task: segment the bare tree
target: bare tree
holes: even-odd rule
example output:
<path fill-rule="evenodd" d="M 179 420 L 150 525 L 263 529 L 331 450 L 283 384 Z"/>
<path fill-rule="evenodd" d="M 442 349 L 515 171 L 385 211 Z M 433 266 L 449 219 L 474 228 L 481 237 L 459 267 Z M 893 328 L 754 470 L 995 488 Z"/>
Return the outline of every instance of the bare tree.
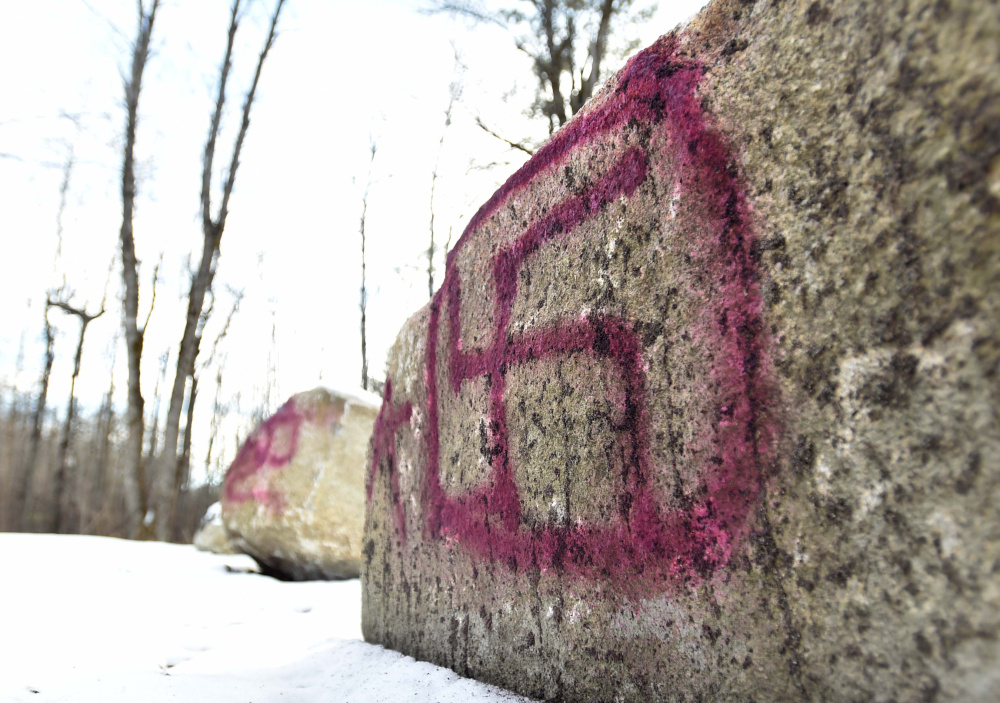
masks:
<path fill-rule="evenodd" d="M 114 395 L 115 391 L 115 377 L 114 372 L 119 338 L 117 334 L 111 348 L 110 370 L 108 382 L 108 389 L 98 412 L 95 428 L 96 437 L 95 460 L 97 468 L 92 489 L 102 507 L 110 507 L 117 506 L 120 498 L 119 489 L 122 484 L 112 466 L 112 450 L 113 446 L 112 435 L 115 425 Z M 92 528 L 91 523 L 84 523 L 83 531 L 90 532 Z"/>
<path fill-rule="evenodd" d="M 580 109 L 593 94 L 604 74 L 605 62 L 611 47 L 610 38 L 626 22 L 639 22 L 650 18 L 655 10 L 655 4 L 642 7 L 634 0 L 516 0 L 506 7 L 491 10 L 478 0 L 434 0 L 427 11 L 434 13 L 445 13 L 467 18 L 477 23 L 494 24 L 511 32 L 517 49 L 529 57 L 538 83 L 535 99 L 529 110 L 530 114 L 545 117 L 550 135 Z M 484 130 L 504 141 L 513 148 L 531 153 L 531 149 L 522 143 L 503 138 L 478 119 L 477 124 Z M 636 41 L 619 43 L 617 53 L 623 55 L 635 49 Z"/>
<path fill-rule="evenodd" d="M 19 527 L 23 530 L 33 526 L 31 487 L 38 471 L 38 453 L 41 444 L 49 381 L 54 360 L 54 332 L 48 316 L 52 305 L 52 295 L 62 295 L 66 283 L 59 289 L 48 293 L 44 311 L 44 325 L 45 349 L 42 374 L 36 406 L 32 419 L 32 429 L 29 437 L 27 458 L 23 466 L 18 489 L 17 509 L 20 513 Z M 56 233 L 57 245 L 53 263 L 53 271 L 57 269 L 62 250 L 63 225 L 72 173 L 75 161 L 73 147 L 70 143 L 63 171 L 59 192 L 59 203 L 56 219 Z M 79 123 L 71 117 L 74 122 L 79 129 Z"/>
<path fill-rule="evenodd" d="M 203 237 L 202 259 L 191 280 L 185 326 L 178 352 L 177 366 L 168 407 L 162 451 L 156 471 L 154 496 L 156 509 L 155 530 L 157 539 L 166 540 L 172 534 L 168 517 L 175 513 L 173 488 L 178 482 L 181 469 L 178 453 L 180 419 L 185 403 L 185 391 L 193 377 L 200 341 L 199 330 L 203 325 L 202 317 L 206 296 L 211 289 L 216 271 L 221 241 L 229 211 L 229 205 L 238 169 L 241 150 L 250 124 L 250 114 L 264 63 L 276 37 L 276 30 L 284 0 L 277 0 L 270 22 L 270 29 L 259 57 L 253 79 L 244 100 L 241 125 L 235 140 L 227 177 L 223 185 L 221 202 L 217 214 L 212 215 L 211 186 L 214 158 L 232 62 L 233 47 L 240 19 L 240 0 L 233 0 L 226 50 L 220 71 L 219 88 L 203 159 L 201 198 Z"/>
<path fill-rule="evenodd" d="M 171 539 L 175 541 L 179 540 L 180 526 L 177 521 L 178 509 L 182 492 L 190 480 L 190 459 L 191 453 L 194 411 L 198 394 L 198 374 L 190 376 L 190 387 L 187 397 L 187 402 L 185 412 L 185 424 L 179 460 L 179 471 L 176 472 L 171 499 L 171 506 L 170 523 L 172 531 Z"/>
<path fill-rule="evenodd" d="M 215 379 L 215 395 L 213 401 L 212 419 L 210 425 L 210 429 L 204 464 L 206 477 L 209 477 L 209 482 L 213 482 L 213 476 L 212 465 L 215 445 L 218 440 L 222 420 L 225 409 L 221 401 L 222 395 L 222 374 L 221 365 L 217 369 Z"/>
<path fill-rule="evenodd" d="M 69 398 L 57 454 L 54 499 L 54 509 L 49 526 L 49 531 L 64 532 L 67 526 L 68 514 L 66 483 L 68 469 L 67 463 L 75 416 L 76 407 L 75 388 L 80 371 L 83 347 L 87 328 L 90 323 L 104 314 L 105 310 L 103 301 L 100 310 L 95 314 L 88 314 L 85 308 L 78 308 L 71 305 L 69 301 L 49 300 L 46 305 L 59 308 L 68 314 L 76 316 L 80 321 L 80 331 L 74 359 Z"/>
<path fill-rule="evenodd" d="M 435 162 L 431 177 L 430 202 L 430 220 L 429 224 L 430 238 L 429 247 L 427 251 L 428 263 L 428 297 L 434 297 L 434 256 L 436 251 L 435 240 L 435 213 L 434 204 L 436 185 L 439 175 L 440 161 L 446 135 L 452 123 L 452 113 L 455 105 L 461 98 L 463 87 L 461 76 L 464 68 L 457 48 L 453 43 L 454 63 L 453 78 L 449 86 L 449 100 L 444 113 L 445 117 L 444 124 L 439 141 Z"/>
<path fill-rule="evenodd" d="M 205 462 L 205 474 L 210 477 L 212 472 L 211 468 L 213 455 L 213 450 L 219 434 L 224 408 L 221 401 L 222 381 L 222 370 L 223 362 L 218 362 L 215 378 L 215 395 L 213 401 L 213 410 Z M 215 363 L 220 344 L 227 336 L 233 319 L 238 310 L 244 294 L 244 290 L 237 290 L 230 288 L 229 290 L 234 299 L 233 305 L 220 333 L 216 336 L 207 359 L 202 364 L 202 370 L 208 369 Z"/>
<path fill-rule="evenodd" d="M 20 511 L 18 522 L 22 531 L 27 531 L 32 522 L 31 507 L 31 487 L 38 461 L 39 448 L 41 444 L 49 383 L 54 359 L 54 347 L 55 333 L 48 316 L 50 307 L 46 304 L 44 315 L 44 327 L 45 349 L 42 372 L 34 410 L 32 414 L 28 450 L 20 475 L 17 503 Z"/>
<path fill-rule="evenodd" d="M 498 133 L 484 123 L 480 116 L 476 116 L 475 121 L 476 125 L 483 131 L 497 139 L 505 143 L 512 149 L 520 151 L 531 157 L 535 152 L 535 149 L 523 141 L 514 141 Z"/>
<path fill-rule="evenodd" d="M 145 481 L 142 455 L 144 428 L 144 402 L 141 391 L 140 370 L 145 328 L 138 325 L 139 289 L 133 227 L 136 187 L 134 168 L 134 153 L 138 116 L 138 104 L 143 74 L 149 53 L 149 44 L 160 0 L 153 0 L 149 10 L 145 9 L 143 0 L 138 1 L 138 32 L 133 48 L 131 72 L 125 82 L 126 132 L 122 171 L 122 199 L 123 215 L 120 236 L 123 268 L 124 294 L 124 317 L 123 322 L 128 360 L 128 383 L 126 419 L 128 431 L 124 457 L 123 481 L 126 512 L 126 535 L 133 538 L 138 536 L 146 509 Z"/>
<path fill-rule="evenodd" d="M 67 201 L 72 171 L 75 163 L 74 146 L 70 144 L 67 159 L 64 165 L 63 178 L 60 188 L 60 200 L 57 215 L 57 247 L 54 264 L 57 264 L 62 255 L 63 234 L 64 228 L 63 221 L 67 205 Z M 79 120 L 72 116 L 62 113 L 75 124 L 78 131 L 80 127 Z"/>
<path fill-rule="evenodd" d="M 191 470 L 191 454 L 195 404 L 198 396 L 199 380 L 199 373 L 195 372 L 190 378 L 190 387 L 185 413 L 186 418 L 182 442 L 182 451 L 179 461 L 180 470 L 177 474 L 171 499 L 171 508 L 170 523 L 172 527 L 172 540 L 181 541 L 184 526 L 179 511 L 183 497 L 190 484 Z M 202 372 L 215 362 L 220 344 L 228 336 L 229 328 L 242 300 L 243 290 L 228 289 L 234 298 L 233 304 L 220 332 L 216 335 L 208 355 L 199 365 Z M 216 376 L 217 386 L 216 402 L 213 411 L 219 412 L 218 394 L 222 376 L 221 367 Z M 212 432 L 217 432 L 218 420 L 213 417 Z M 211 312 L 207 309 L 203 315 L 203 322 L 207 322 Z M 204 332 L 203 325 L 198 334 L 199 341 Z M 214 307 L 214 298 L 210 307 Z"/>
<path fill-rule="evenodd" d="M 362 359 L 361 382 L 362 388 L 367 390 L 369 382 L 367 358 L 366 333 L 366 313 L 367 301 L 366 278 L 366 262 L 365 253 L 366 237 L 365 230 L 368 199 L 372 177 L 372 169 L 377 149 L 376 143 L 373 139 L 370 143 L 370 158 L 368 175 L 364 192 L 362 198 L 362 211 L 360 219 L 361 259 L 361 276 L 360 299 L 359 304 L 360 314 L 361 352 Z"/>
<path fill-rule="evenodd" d="M 214 340 L 208 356 L 202 363 L 202 370 L 206 369 L 212 365 L 216 359 L 220 345 L 228 335 L 229 329 L 242 301 L 245 293 L 243 289 L 236 289 L 227 285 L 228 292 L 233 298 L 233 303 L 231 308 L 219 333 Z"/>
<path fill-rule="evenodd" d="M 170 355 L 169 350 L 163 352 L 158 359 L 159 363 L 157 376 L 153 394 L 153 408 L 148 421 L 148 437 L 146 453 L 146 466 L 151 465 L 158 449 L 159 427 L 159 420 L 161 408 L 161 384 L 165 381 Z"/>

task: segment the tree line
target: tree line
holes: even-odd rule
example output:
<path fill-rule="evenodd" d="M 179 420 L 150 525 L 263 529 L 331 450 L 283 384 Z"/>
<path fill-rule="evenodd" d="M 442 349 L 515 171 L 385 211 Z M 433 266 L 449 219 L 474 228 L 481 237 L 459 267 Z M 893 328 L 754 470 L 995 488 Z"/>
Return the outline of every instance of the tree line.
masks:
<path fill-rule="evenodd" d="M 216 367 L 215 390 L 204 468 L 216 481 L 221 475 L 218 447 L 222 420 L 234 409 L 221 401 L 222 370 L 213 363 L 241 301 L 242 291 L 228 291 L 232 303 L 219 332 L 211 342 L 204 339 L 206 326 L 219 302 L 214 286 L 223 237 L 258 86 L 275 40 L 285 0 L 274 0 L 267 33 L 239 111 L 239 128 L 226 157 L 228 165 L 221 183 L 212 182 L 220 147 L 220 127 L 229 96 L 234 44 L 248 3 L 232 0 L 213 109 L 210 115 L 200 177 L 201 251 L 187 286 L 185 318 L 175 353 L 162 355 L 152 409 L 142 393 L 141 374 L 146 329 L 156 301 L 157 266 L 148 285 L 142 287 L 136 252 L 135 204 L 137 191 L 135 150 L 140 137 L 139 105 L 161 0 L 138 0 L 136 33 L 123 83 L 124 126 L 120 190 L 122 213 L 117 261 L 122 286 L 120 339 L 125 344 L 127 378 L 115 379 L 113 371 L 99 408 L 83 413 L 75 394 L 88 325 L 111 310 L 106 294 L 100 304 L 79 303 L 66 283 L 49 291 L 44 310 L 42 371 L 36 389 L 0 388 L 0 432 L 4 449 L 0 454 L 0 530 L 86 533 L 169 541 L 189 541 L 207 506 L 217 498 L 217 483 L 196 484 L 192 479 L 193 414 L 209 368 Z M 632 0 L 523 0 L 510 6 L 490 8 L 475 2 L 433 2 L 424 9 L 508 30 L 516 50 L 530 57 L 536 80 L 535 97 L 525 111 L 545 123 L 549 134 L 563 125 L 592 95 L 606 71 L 611 37 L 622 24 L 647 18 L 652 8 L 634 9 Z M 451 247 L 451 230 L 443 246 L 434 217 L 441 153 L 458 104 L 462 99 L 462 60 L 456 48 L 455 67 L 430 181 L 426 270 L 428 295 L 435 291 L 435 256 Z M 49 404 L 49 388 L 56 338 L 51 316 L 58 314 L 78 325 L 68 401 L 61 415 Z M 362 280 L 360 294 L 361 386 L 379 391 L 380 382 L 369 374 L 366 337 L 365 222 L 377 146 L 372 140 L 368 178 L 361 204 L 360 239 Z M 531 154 L 538 143 L 530 137 L 504 135 L 477 115 L 476 125 L 514 150 Z M 71 156 L 66 163 L 61 189 L 58 235 L 73 166 Z M 116 382 L 125 386 L 125 409 L 114 407 Z M 267 408 L 260 406 L 251 414 L 254 421 L 262 420 Z M 161 425 L 159 404 L 168 405 Z M 618 56 L 634 47 L 619 47 Z"/>

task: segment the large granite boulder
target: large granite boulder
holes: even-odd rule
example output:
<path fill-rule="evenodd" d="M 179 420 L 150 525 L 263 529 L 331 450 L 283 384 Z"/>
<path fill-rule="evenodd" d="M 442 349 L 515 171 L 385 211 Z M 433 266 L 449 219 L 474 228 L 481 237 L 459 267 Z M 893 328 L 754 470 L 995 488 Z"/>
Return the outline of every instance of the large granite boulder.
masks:
<path fill-rule="evenodd" d="M 1000 10 L 996 2 L 945 0 L 715 0 L 694 21 L 633 58 L 604 90 L 481 208 L 449 257 L 442 290 L 403 327 L 388 362 L 388 382 L 372 439 L 363 569 L 363 628 L 366 639 L 534 697 L 570 701 L 987 701 L 1000 689 Z"/>
<path fill-rule="evenodd" d="M 359 575 L 362 532 L 365 508 L 364 485 L 365 457 L 379 398 L 362 392 L 349 394 L 317 389 L 294 396 L 250 435 L 226 474 L 221 498 L 223 523 L 233 545 L 256 560 L 264 572 L 288 580 L 355 578 Z"/>

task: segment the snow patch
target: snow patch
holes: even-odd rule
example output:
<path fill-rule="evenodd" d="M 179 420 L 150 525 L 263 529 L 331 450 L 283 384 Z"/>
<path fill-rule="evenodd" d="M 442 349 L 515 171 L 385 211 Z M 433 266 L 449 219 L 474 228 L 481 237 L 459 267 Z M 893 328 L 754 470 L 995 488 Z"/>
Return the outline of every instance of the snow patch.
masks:
<path fill-rule="evenodd" d="M 0 701 L 16 703 L 70 701 L 86 703 L 209 701 L 216 703 L 326 702 L 371 703 L 405 700 L 423 703 L 526 701 L 530 700 L 360 640 L 360 581 L 324 582 L 282 582 L 253 573 L 254 561 L 245 555 L 218 555 L 199 552 L 193 546 L 78 536 L 0 534 L 0 551 L 9 566 L 0 577 Z"/>

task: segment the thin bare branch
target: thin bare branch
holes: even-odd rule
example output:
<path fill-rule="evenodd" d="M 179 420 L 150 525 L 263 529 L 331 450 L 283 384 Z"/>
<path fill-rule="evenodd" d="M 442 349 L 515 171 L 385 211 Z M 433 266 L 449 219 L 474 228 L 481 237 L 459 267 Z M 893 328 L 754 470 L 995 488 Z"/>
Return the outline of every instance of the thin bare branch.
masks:
<path fill-rule="evenodd" d="M 45 351 L 42 375 L 39 382 L 39 389 L 32 417 L 28 452 L 22 470 L 17 503 L 22 508 L 18 520 L 22 531 L 27 531 L 33 521 L 32 496 L 31 487 L 35 472 L 46 409 L 48 388 L 54 359 L 54 349 L 55 333 L 48 316 L 50 308 L 47 304 L 44 308 L 44 323 Z"/>
<path fill-rule="evenodd" d="M 221 364 L 217 370 L 215 379 L 216 383 L 216 389 L 213 404 L 213 409 L 204 465 L 205 469 L 205 474 L 209 482 L 212 483 L 214 478 L 211 468 L 213 455 L 214 446 L 217 440 L 221 425 L 221 421 L 223 413 L 223 406 L 221 402 L 222 374 L 221 367 L 225 364 Z"/>
<path fill-rule="evenodd" d="M 214 111 L 210 123 L 209 135 L 205 149 L 203 163 L 201 197 L 203 230 L 207 232 L 214 229 L 214 224 L 211 213 L 211 187 L 212 171 L 218 135 L 220 128 L 228 79 L 232 65 L 232 57 L 236 33 L 238 29 L 240 0 L 234 0 L 231 11 L 226 50 L 220 71 L 219 88 Z"/>
<path fill-rule="evenodd" d="M 430 201 L 429 205 L 430 213 L 429 231 L 430 235 L 429 247 L 427 251 L 428 263 L 428 297 L 434 297 L 434 257 L 436 249 L 435 244 L 435 216 L 434 201 L 441 157 L 443 150 L 445 138 L 452 123 L 452 114 L 455 103 L 460 100 L 463 89 L 461 77 L 465 67 L 462 63 L 460 54 L 456 45 L 452 43 L 454 58 L 453 78 L 449 86 L 449 101 L 444 113 L 445 119 L 438 145 L 435 161 L 431 176 Z"/>
<path fill-rule="evenodd" d="M 214 291 L 210 289 L 206 293 L 206 298 L 208 299 L 208 303 L 202 312 L 196 328 L 196 336 L 199 340 L 203 335 L 204 329 L 215 308 L 216 298 Z"/>
<path fill-rule="evenodd" d="M 83 347 L 87 328 L 90 323 L 104 314 L 103 306 L 96 314 L 88 314 L 85 308 L 77 308 L 66 301 L 49 299 L 46 307 L 56 307 L 71 315 L 78 317 L 81 324 L 75 355 L 69 395 L 62 433 L 57 452 L 55 482 L 55 509 L 47 529 L 59 533 L 65 532 L 68 526 L 69 513 L 67 481 L 69 448 L 72 436 L 76 410 L 75 387 L 80 373 Z"/>
<path fill-rule="evenodd" d="M 591 63 L 589 75 L 583 79 L 583 70 L 581 67 L 581 85 L 579 91 L 571 97 L 571 108 L 574 115 L 592 96 L 601 76 L 601 67 L 613 18 L 616 11 L 613 0 L 603 0 L 600 9 L 600 16 L 597 33 L 591 42 L 588 51 L 589 58 Z"/>
<path fill-rule="evenodd" d="M 74 164 L 74 148 L 70 143 L 63 173 L 63 179 L 60 186 L 60 200 L 57 215 L 56 225 L 57 245 L 56 253 L 53 265 L 57 266 L 62 254 L 64 224 L 63 222 L 66 208 L 71 176 Z"/>
<path fill-rule="evenodd" d="M 443 13 L 465 18 L 475 23 L 501 26 L 510 34 L 516 49 L 530 58 L 537 83 L 535 97 L 527 112 L 531 115 L 543 117 L 548 123 L 550 135 L 575 115 L 592 96 L 600 82 L 609 52 L 609 40 L 619 27 L 629 22 L 640 22 L 647 18 L 652 8 L 635 10 L 633 0 L 522 0 L 519 4 L 509 0 L 509 7 L 494 10 L 485 8 L 485 4 L 474 0 L 437 0 L 425 12 L 432 14 Z M 503 140 L 516 149 L 519 143 Z M 502 139 L 491 130 L 485 130 Z"/>
<path fill-rule="evenodd" d="M 191 388 L 196 389 L 196 366 L 204 327 L 211 312 L 211 304 L 205 309 L 206 297 L 212 300 L 212 288 L 242 147 L 249 127 L 251 111 L 264 64 L 276 37 L 278 23 L 284 0 L 277 0 L 264 46 L 259 56 L 254 75 L 243 104 L 241 125 L 236 138 L 217 216 L 213 220 L 211 214 L 211 184 L 212 166 L 231 63 L 234 38 L 239 22 L 240 0 L 234 0 L 231 11 L 226 53 L 220 75 L 219 93 L 206 147 L 202 175 L 203 248 L 199 265 L 191 277 L 185 326 L 180 341 L 164 432 L 162 452 L 156 463 L 154 490 L 156 514 L 155 531 L 158 539 L 165 540 L 177 534 L 174 519 L 177 514 L 178 487 L 183 485 L 188 468 L 179 458 L 180 423 L 189 379 Z M 188 392 L 188 407 L 192 408 L 196 395 Z"/>
<path fill-rule="evenodd" d="M 224 188 L 222 202 L 216 224 L 220 234 L 225 225 L 228 213 L 229 202 L 239 164 L 239 158 L 244 140 L 250 123 L 250 113 L 265 60 L 272 46 L 276 36 L 276 29 L 281 10 L 286 0 L 278 0 L 271 21 L 267 39 L 259 57 L 254 76 L 243 106 L 242 121 L 233 152 L 227 180 Z"/>
<path fill-rule="evenodd" d="M 362 211 L 360 219 L 361 254 L 361 281 L 359 306 L 360 314 L 361 350 L 362 360 L 361 383 L 363 389 L 368 390 L 368 376 L 366 330 L 366 308 L 367 302 L 365 246 L 366 242 L 365 227 L 369 192 L 372 180 L 372 171 L 377 149 L 376 141 L 370 140 L 370 161 L 365 190 L 362 199 Z"/>
<path fill-rule="evenodd" d="M 467 166 L 466 173 L 469 174 L 477 172 L 485 172 L 498 167 L 507 167 L 511 165 L 511 161 L 502 161 L 478 162 L 471 158 Z"/>
<path fill-rule="evenodd" d="M 49 299 L 46 304 L 52 307 L 56 307 L 67 313 L 78 317 L 81 321 L 81 323 L 85 325 L 102 316 L 105 312 L 103 305 L 99 311 L 93 315 L 86 312 L 85 308 L 77 308 L 69 304 L 69 301 L 53 300 Z"/>
<path fill-rule="evenodd" d="M 108 296 L 108 292 L 112 278 L 113 278 L 117 255 L 112 255 L 109 262 L 108 270 L 102 295 L 101 305 L 101 309 L 105 309 Z"/>
<path fill-rule="evenodd" d="M 91 3 L 86 0 L 81 0 L 82 4 L 93 14 L 102 20 L 115 35 L 124 42 L 129 42 L 130 38 L 113 22 L 104 14 L 93 7 Z"/>
<path fill-rule="evenodd" d="M 161 251 L 157 263 L 154 267 L 151 285 L 151 293 L 150 306 L 143 324 L 141 331 L 144 334 L 154 310 L 156 299 L 157 285 L 159 281 L 159 272 L 162 265 L 164 253 Z"/>
<path fill-rule="evenodd" d="M 234 318 L 239 309 L 244 293 L 242 289 L 237 290 L 230 287 L 228 289 L 234 299 L 233 304 L 226 318 L 221 330 L 214 340 L 207 358 L 202 362 L 202 368 L 206 370 L 214 361 L 219 347 L 221 343 L 228 335 L 229 329 Z"/>
<path fill-rule="evenodd" d="M 509 28 L 503 16 L 496 13 L 491 13 L 482 8 L 467 2 L 436 2 L 431 6 L 420 10 L 424 14 L 449 14 L 463 16 L 481 23 L 493 24 L 506 30 Z"/>
<path fill-rule="evenodd" d="M 520 142 L 514 142 L 504 137 L 493 130 L 486 125 L 478 115 L 475 119 L 477 126 L 484 131 L 492 136 L 505 143 L 512 148 L 523 152 L 530 156 L 534 155 L 534 150 Z"/>
<path fill-rule="evenodd" d="M 137 323 L 139 294 L 138 276 L 134 242 L 133 221 L 136 191 L 136 182 L 134 168 L 134 152 L 138 119 L 138 104 L 143 74 L 149 54 L 150 40 L 160 0 L 154 0 L 147 13 L 142 0 L 137 0 L 138 28 L 132 55 L 131 73 L 124 85 L 126 112 L 126 134 L 122 170 L 122 224 L 120 234 L 125 291 L 124 300 L 124 327 L 129 369 L 127 413 L 128 437 L 123 471 L 127 526 L 126 535 L 133 538 L 138 536 L 146 509 L 146 497 L 142 461 L 142 442 L 144 431 L 144 402 L 141 392 L 140 372 L 145 326 L 140 330 Z"/>

